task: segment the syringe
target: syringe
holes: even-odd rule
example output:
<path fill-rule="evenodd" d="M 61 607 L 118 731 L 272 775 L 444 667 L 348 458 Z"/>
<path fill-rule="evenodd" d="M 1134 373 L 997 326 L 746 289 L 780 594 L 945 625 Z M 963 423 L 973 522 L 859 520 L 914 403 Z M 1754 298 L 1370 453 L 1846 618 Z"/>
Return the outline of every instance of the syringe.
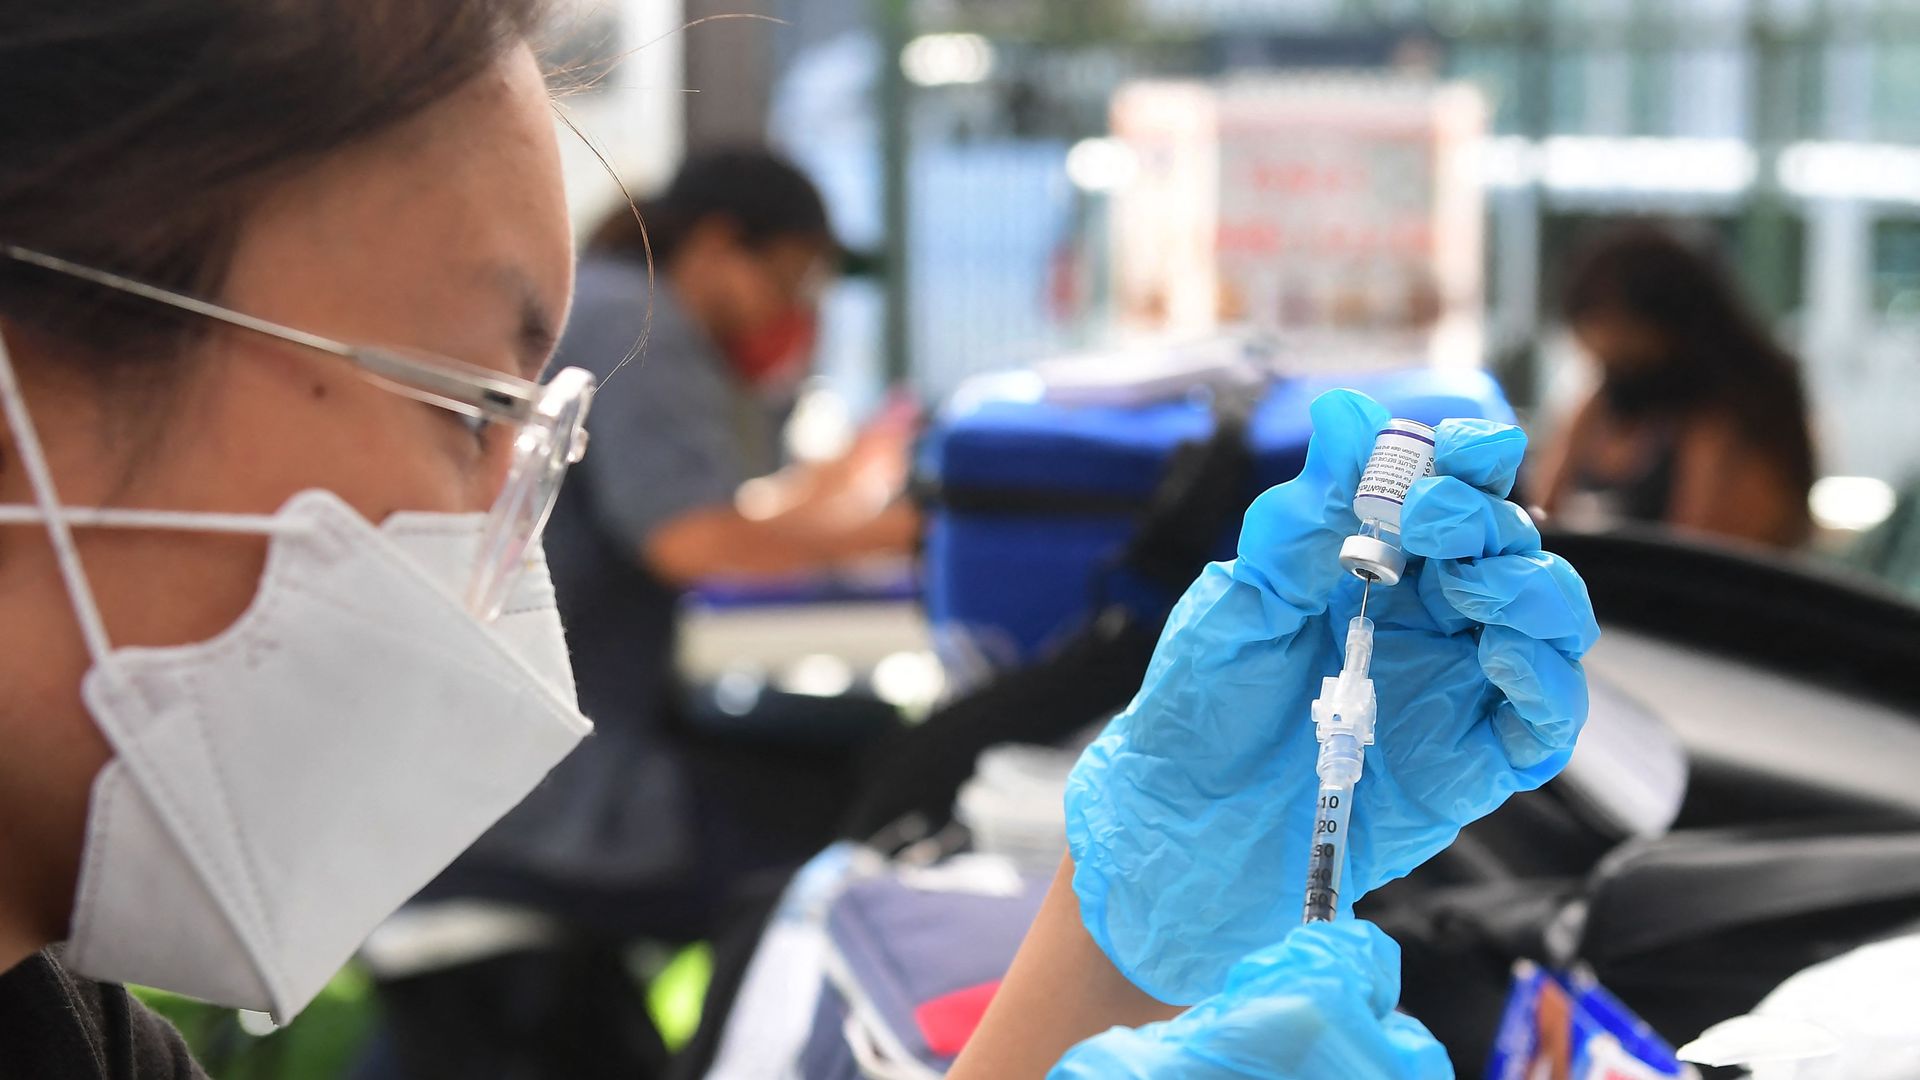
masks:
<path fill-rule="evenodd" d="M 1337 909 L 1353 794 L 1364 767 L 1364 747 L 1373 744 L 1376 702 L 1369 671 L 1373 648 L 1373 624 L 1363 613 L 1349 622 L 1345 659 L 1340 676 L 1323 680 L 1322 695 L 1311 705 L 1319 749 L 1315 770 L 1319 778 L 1318 799 L 1305 901 L 1304 922 L 1331 921 Z"/>
<path fill-rule="evenodd" d="M 1406 559 L 1398 544 L 1401 506 L 1414 481 L 1433 473 L 1434 429 L 1413 421 L 1393 420 L 1379 435 L 1353 502 L 1362 529 L 1342 545 L 1341 564 L 1363 580 L 1359 614 L 1349 622 L 1343 669 L 1337 677 L 1323 679 L 1322 695 L 1311 704 L 1319 751 L 1317 759 L 1318 799 L 1310 856 L 1303 922 L 1331 921 L 1337 912 L 1354 791 L 1364 768 L 1364 748 L 1373 744 L 1377 704 L 1369 673 L 1374 644 L 1374 625 L 1366 614 L 1371 588 L 1377 581 L 1389 587 L 1400 582 Z"/>

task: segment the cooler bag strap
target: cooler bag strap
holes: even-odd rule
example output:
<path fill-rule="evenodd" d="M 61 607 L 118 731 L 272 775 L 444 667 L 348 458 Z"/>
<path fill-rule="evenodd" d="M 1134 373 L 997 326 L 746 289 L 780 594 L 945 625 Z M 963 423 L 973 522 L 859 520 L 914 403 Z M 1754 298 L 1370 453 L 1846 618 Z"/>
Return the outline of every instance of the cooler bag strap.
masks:
<path fill-rule="evenodd" d="M 1215 401 L 1216 428 L 1208 439 L 1184 443 L 1176 447 L 1129 542 L 1119 557 L 1118 566 L 1177 595 L 1186 589 L 1219 549 L 1221 536 L 1248 505 L 1255 474 L 1255 459 L 1247 437 L 1251 404 L 1244 396 L 1223 394 Z"/>
<path fill-rule="evenodd" d="M 864 758 L 859 787 L 842 834 L 865 842 L 912 814 L 921 832 L 935 831 L 950 819 L 953 800 L 983 750 L 1003 742 L 1055 744 L 1124 707 L 1140 687 L 1170 600 L 1184 591 L 1214 554 L 1224 531 L 1247 504 L 1255 463 L 1246 437 L 1251 402 L 1224 394 L 1216 401 L 1216 429 L 1209 438 L 1181 445 L 1170 460 L 1128 545 L 1107 571 L 1094 574 L 1093 618 L 1035 664 L 1002 674 L 998 679 L 937 709 L 924 723 L 877 742 Z M 1130 574 L 1166 594 L 1151 612 L 1115 601 L 1105 579 L 1117 572 Z"/>
<path fill-rule="evenodd" d="M 1125 706 L 1139 688 L 1160 630 L 1116 608 L 1107 612 L 1036 664 L 1006 673 L 985 686 L 936 709 L 924 722 L 877 741 L 861 761 L 859 784 L 843 827 L 843 836 L 867 842 L 909 816 L 916 820 L 904 839 L 933 833 L 949 822 L 959 787 L 972 775 L 977 757 L 988 747 L 1003 743 L 1057 744 Z"/>

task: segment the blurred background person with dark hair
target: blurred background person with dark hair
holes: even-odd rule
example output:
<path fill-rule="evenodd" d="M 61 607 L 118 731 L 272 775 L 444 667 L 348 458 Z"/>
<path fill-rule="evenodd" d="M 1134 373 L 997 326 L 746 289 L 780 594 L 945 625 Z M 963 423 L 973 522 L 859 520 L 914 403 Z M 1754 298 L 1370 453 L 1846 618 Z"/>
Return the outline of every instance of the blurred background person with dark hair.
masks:
<path fill-rule="evenodd" d="M 1797 360 L 1773 340 L 1718 261 L 1654 226 L 1634 226 L 1603 235 L 1576 258 L 1565 282 L 1562 306 L 1567 326 L 1598 369 L 1598 383 L 1545 453 L 1543 508 L 1575 527 L 1630 519 L 1783 548 L 1799 546 L 1810 534 L 1808 493 L 1815 477 L 1806 401 Z"/>
<path fill-rule="evenodd" d="M 840 461 L 787 474 L 778 507 L 749 517 L 734 509 L 734 493 L 746 480 L 768 476 L 783 466 L 779 435 L 811 362 L 818 326 L 817 304 L 840 255 L 819 193 L 793 165 L 761 149 L 728 149 L 698 155 L 685 164 L 665 192 L 639 209 L 615 208 L 588 240 L 569 339 L 610 367 L 644 343 L 634 362 L 647 372 L 632 377 L 654 393 L 631 393 L 601 407 L 617 414 L 615 440 L 634 438 L 633 453 L 609 455 L 624 460 L 620 495 L 602 490 L 599 505 L 574 499 L 572 511 L 621 518 L 646 569 L 660 582 L 677 587 L 702 579 L 783 577 L 909 548 L 917 524 L 908 508 L 895 500 L 905 471 L 908 425 L 892 414 Z M 634 498 L 654 499 L 644 526 L 628 507 Z M 658 391 L 668 381 L 692 394 L 665 400 Z"/>
<path fill-rule="evenodd" d="M 574 314 L 560 349 L 604 368 L 603 377 L 640 345 L 639 355 L 596 404 L 602 466 L 562 495 L 549 544 L 564 611 L 575 629 L 576 668 L 587 707 L 601 714 L 631 713 L 659 694 L 670 670 L 673 610 L 682 591 L 699 580 L 781 578 L 911 549 L 918 531 L 915 513 L 901 500 L 911 426 L 896 417 L 871 430 L 838 462 L 782 470 L 781 433 L 812 359 L 819 296 L 835 271 L 839 252 L 819 193 L 795 167 L 763 150 L 725 149 L 693 156 L 662 193 L 639 209 L 617 208 L 594 230 L 580 266 Z M 736 497 L 744 483 L 779 473 L 778 483 L 744 511 Z"/>

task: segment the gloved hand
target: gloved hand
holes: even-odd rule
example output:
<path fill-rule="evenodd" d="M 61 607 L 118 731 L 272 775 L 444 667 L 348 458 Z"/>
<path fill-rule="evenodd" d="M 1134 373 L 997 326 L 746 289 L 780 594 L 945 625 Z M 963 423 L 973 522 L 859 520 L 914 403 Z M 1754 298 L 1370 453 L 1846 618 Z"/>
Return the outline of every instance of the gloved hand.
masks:
<path fill-rule="evenodd" d="M 1224 990 L 1172 1020 L 1139 1028 L 1114 1028 L 1075 1047 L 1049 1072 L 1049 1080 L 1147 1080 L 1373 1080 L 1377 1078 L 1451 1080 L 1454 1074 L 1446 1051 L 1418 1021 L 1393 1011 L 1400 992 L 1398 945 L 1369 922 L 1345 921 L 1295 927 L 1281 943 L 1249 956 L 1230 970 Z"/>
<path fill-rule="evenodd" d="M 1235 562 L 1209 567 L 1173 610 L 1138 696 L 1083 755 L 1070 778 L 1066 799 L 1068 833 L 1083 921 L 1108 956 L 1135 985 L 1169 1003 L 1190 1003 L 1217 993 L 1236 960 L 1283 937 L 1301 917 L 1317 789 L 1315 737 L 1308 710 L 1323 677 L 1338 673 L 1347 622 L 1357 609 L 1360 584 L 1337 560 L 1341 542 L 1359 528 L 1350 501 L 1387 412 L 1360 393 L 1335 390 L 1313 403 L 1314 434 L 1301 476 L 1262 495 L 1247 512 Z M 1352 809 L 1341 906 L 1409 871 L 1449 844 L 1462 826 L 1494 810 L 1513 792 L 1539 787 L 1564 767 L 1588 707 L 1580 659 L 1598 634 L 1584 584 L 1565 561 L 1541 551 L 1539 534 L 1523 510 L 1506 501 L 1526 444 L 1517 427 L 1460 419 L 1437 428 L 1436 476 L 1415 482 L 1402 512 L 1408 572 L 1397 586 L 1372 590 L 1378 723 Z"/>

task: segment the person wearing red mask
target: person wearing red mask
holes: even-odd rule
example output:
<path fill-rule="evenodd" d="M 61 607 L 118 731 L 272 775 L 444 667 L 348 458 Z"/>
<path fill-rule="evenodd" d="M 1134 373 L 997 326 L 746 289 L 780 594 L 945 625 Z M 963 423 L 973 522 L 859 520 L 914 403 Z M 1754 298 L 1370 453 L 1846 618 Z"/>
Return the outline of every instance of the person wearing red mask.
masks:
<path fill-rule="evenodd" d="M 601 379 L 591 428 L 594 464 L 564 487 L 544 541 L 572 656 L 581 710 L 598 722 L 597 735 L 428 889 L 427 898 L 478 898 L 534 907 L 601 939 L 698 939 L 709 935 L 728 890 L 741 876 L 803 855 L 830 837 L 846 790 L 845 757 L 718 740 L 681 723 L 675 664 L 678 601 L 695 581 L 783 577 L 914 547 L 918 518 L 902 499 L 912 418 L 896 414 L 867 432 L 844 459 L 810 467 L 782 467 L 781 430 L 812 359 L 819 299 L 839 253 L 819 192 L 796 168 L 760 149 L 725 149 L 690 157 L 664 191 L 634 211 L 623 204 L 591 234 L 577 269 L 574 307 L 558 347 L 556 366 L 584 366 Z M 777 494 L 743 512 L 737 493 L 750 480 L 778 476 L 757 488 Z M 469 1005 L 487 990 L 470 979 L 456 990 Z"/>

